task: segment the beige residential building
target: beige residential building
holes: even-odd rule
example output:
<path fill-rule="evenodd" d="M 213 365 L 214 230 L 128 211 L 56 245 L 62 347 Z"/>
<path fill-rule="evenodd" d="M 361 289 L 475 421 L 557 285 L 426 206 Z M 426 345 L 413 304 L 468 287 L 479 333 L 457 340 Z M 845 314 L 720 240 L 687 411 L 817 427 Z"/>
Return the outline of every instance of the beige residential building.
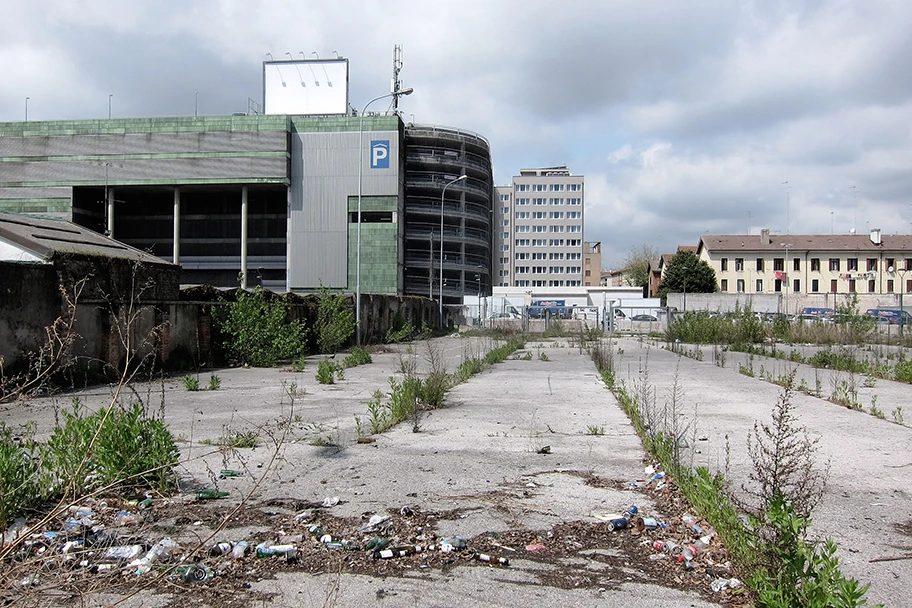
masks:
<path fill-rule="evenodd" d="M 765 229 L 759 235 L 703 235 L 696 254 L 715 270 L 719 292 L 727 293 L 805 295 L 820 294 L 896 294 L 912 292 L 912 235 L 882 235 L 878 228 L 865 235 L 773 235 Z"/>

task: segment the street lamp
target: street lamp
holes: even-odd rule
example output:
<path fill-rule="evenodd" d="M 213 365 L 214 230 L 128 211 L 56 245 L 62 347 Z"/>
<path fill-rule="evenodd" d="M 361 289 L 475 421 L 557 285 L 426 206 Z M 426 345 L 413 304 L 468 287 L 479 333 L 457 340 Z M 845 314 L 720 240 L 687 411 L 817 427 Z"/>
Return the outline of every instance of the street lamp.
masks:
<path fill-rule="evenodd" d="M 900 337 L 902 338 L 904 331 L 905 317 L 903 309 L 903 298 L 905 275 L 909 268 L 896 269 L 892 266 L 889 266 L 888 271 L 893 274 L 895 270 L 899 272 L 901 278 L 900 289 L 900 324 Z"/>
<path fill-rule="evenodd" d="M 785 290 L 785 312 L 787 316 L 789 312 L 789 279 L 788 268 L 789 258 L 788 260 L 789 250 L 793 245 L 792 243 L 780 243 L 780 246 L 784 246 L 785 250 L 785 257 L 783 267 L 784 276 L 785 278 L 783 282 Z"/>
<path fill-rule="evenodd" d="M 440 226 L 440 256 L 439 263 L 440 267 L 439 274 L 439 326 L 441 330 L 444 326 L 443 305 L 443 263 L 444 259 L 443 255 L 444 233 L 444 200 L 446 189 L 454 183 L 466 180 L 468 176 L 464 174 L 446 183 L 443 187 L 441 195 Z"/>
<path fill-rule="evenodd" d="M 363 118 L 369 106 L 374 102 L 385 98 L 404 95 L 410 95 L 414 89 L 410 87 L 401 90 L 392 92 L 372 99 L 364 106 L 359 116 L 358 174 L 357 234 L 356 255 L 356 344 L 361 346 L 361 235 L 363 167 L 364 163 L 363 154 Z"/>

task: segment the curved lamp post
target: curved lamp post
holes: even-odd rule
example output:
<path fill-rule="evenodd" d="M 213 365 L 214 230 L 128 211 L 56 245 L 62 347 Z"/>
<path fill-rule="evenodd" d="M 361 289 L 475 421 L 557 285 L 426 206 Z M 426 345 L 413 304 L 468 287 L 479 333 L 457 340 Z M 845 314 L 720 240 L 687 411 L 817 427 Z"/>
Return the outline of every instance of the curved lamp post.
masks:
<path fill-rule="evenodd" d="M 360 346 L 362 342 L 361 337 L 361 232 L 362 210 L 363 156 L 363 117 L 369 106 L 380 99 L 409 95 L 413 92 L 413 88 L 409 87 L 404 89 L 383 95 L 370 100 L 363 108 L 359 116 L 358 174 L 358 186 L 356 264 L 356 343 Z"/>
<path fill-rule="evenodd" d="M 895 268 L 891 266 L 887 269 L 891 273 L 898 272 L 901 278 L 900 289 L 900 323 L 899 321 L 900 329 L 899 328 L 901 339 L 904 333 L 905 317 L 903 309 L 903 300 L 905 276 L 908 268 Z"/>
<path fill-rule="evenodd" d="M 440 228 L 440 256 L 439 263 L 440 267 L 439 276 L 439 326 L 442 331 L 444 326 L 443 305 L 443 266 L 444 256 L 443 258 L 444 228 L 444 200 L 446 189 L 454 183 L 466 180 L 468 176 L 464 174 L 448 182 L 444 186 L 441 195 Z"/>

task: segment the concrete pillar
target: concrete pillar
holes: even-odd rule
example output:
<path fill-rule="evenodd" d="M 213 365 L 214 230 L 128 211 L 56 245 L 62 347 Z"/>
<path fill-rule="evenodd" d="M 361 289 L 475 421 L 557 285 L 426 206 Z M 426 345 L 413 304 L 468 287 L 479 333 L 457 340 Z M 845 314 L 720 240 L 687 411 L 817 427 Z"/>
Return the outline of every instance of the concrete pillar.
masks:
<path fill-rule="evenodd" d="M 173 194 L 173 251 L 172 260 L 174 264 L 180 264 L 180 189 L 175 186 Z"/>
<path fill-rule="evenodd" d="M 107 230 L 109 238 L 114 238 L 114 188 L 107 188 L 107 199 L 106 203 L 107 207 L 107 219 L 108 221 Z"/>
<path fill-rule="evenodd" d="M 247 259 L 248 211 L 248 187 L 243 185 L 241 196 L 241 232 L 240 255 L 241 288 L 246 289 L 248 284 Z"/>

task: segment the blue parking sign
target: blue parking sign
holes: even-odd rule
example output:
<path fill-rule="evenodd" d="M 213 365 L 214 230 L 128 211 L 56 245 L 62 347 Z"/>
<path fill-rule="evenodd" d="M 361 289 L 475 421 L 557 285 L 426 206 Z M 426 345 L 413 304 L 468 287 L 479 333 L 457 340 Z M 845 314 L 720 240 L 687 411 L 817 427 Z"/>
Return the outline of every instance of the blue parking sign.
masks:
<path fill-rule="evenodd" d="M 370 147 L 370 169 L 389 169 L 390 144 L 389 140 L 372 140 Z"/>

